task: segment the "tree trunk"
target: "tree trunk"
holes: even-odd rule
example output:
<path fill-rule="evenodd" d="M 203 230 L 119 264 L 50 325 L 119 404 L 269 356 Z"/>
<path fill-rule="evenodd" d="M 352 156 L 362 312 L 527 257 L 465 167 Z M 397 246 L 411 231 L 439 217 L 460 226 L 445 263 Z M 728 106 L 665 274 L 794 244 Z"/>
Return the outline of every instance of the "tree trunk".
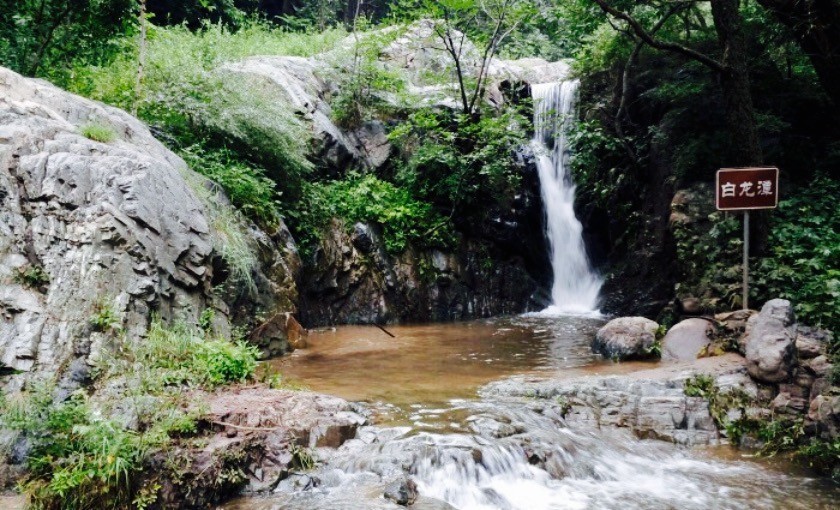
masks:
<path fill-rule="evenodd" d="M 750 87 L 746 47 L 742 20 L 739 10 L 739 0 L 711 0 L 711 7 L 717 33 L 722 52 L 724 69 L 719 75 L 723 94 L 727 122 L 732 139 L 731 144 L 733 148 L 733 166 L 757 166 L 763 164 L 763 157 L 758 135 Z M 751 253 L 760 254 L 766 250 L 770 230 L 769 215 L 759 212 L 754 214 L 750 236 Z"/>
<path fill-rule="evenodd" d="M 763 158 L 758 136 L 750 87 L 746 47 L 738 0 L 712 0 L 711 4 L 714 21 L 723 56 L 724 69 L 720 74 L 720 78 L 726 113 L 726 119 L 732 138 L 734 165 L 743 166 L 761 165 Z"/>
<path fill-rule="evenodd" d="M 759 0 L 757 2 L 770 11 L 776 19 L 791 30 L 805 54 L 809 57 L 822 86 L 834 105 L 836 117 L 840 117 L 840 0 Z"/>
<path fill-rule="evenodd" d="M 142 98 L 142 84 L 144 76 L 144 70 L 146 57 L 147 35 L 146 4 L 146 0 L 140 0 L 140 9 L 138 19 L 140 28 L 138 52 L 138 64 L 135 87 L 135 96 L 132 108 L 132 114 L 136 117 L 138 110 L 139 104 Z"/>

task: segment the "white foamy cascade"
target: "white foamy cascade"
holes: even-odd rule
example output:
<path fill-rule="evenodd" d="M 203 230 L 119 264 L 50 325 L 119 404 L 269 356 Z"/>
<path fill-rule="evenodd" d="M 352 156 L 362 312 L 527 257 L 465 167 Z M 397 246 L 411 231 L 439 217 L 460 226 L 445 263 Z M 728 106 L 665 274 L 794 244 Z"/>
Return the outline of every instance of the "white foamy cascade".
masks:
<path fill-rule="evenodd" d="M 575 216 L 574 209 L 575 188 L 568 170 L 568 128 L 574 117 L 575 100 L 579 83 L 576 79 L 561 82 L 531 85 L 534 104 L 534 135 L 532 146 L 537 156 L 537 163 L 546 218 L 546 232 L 549 243 L 550 257 L 553 272 L 552 303 L 543 313 L 597 313 L 599 293 L 602 281 L 590 266 L 582 236 L 582 225 Z"/>

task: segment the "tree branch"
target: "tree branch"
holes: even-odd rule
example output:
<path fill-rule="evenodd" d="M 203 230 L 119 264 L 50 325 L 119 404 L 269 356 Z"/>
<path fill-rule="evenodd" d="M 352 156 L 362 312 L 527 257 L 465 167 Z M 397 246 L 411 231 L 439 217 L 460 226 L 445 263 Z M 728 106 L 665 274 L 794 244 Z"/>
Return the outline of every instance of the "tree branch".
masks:
<path fill-rule="evenodd" d="M 606 13 L 627 22 L 633 31 L 643 42 L 652 47 L 658 49 L 678 53 L 697 61 L 717 72 L 722 73 L 726 71 L 726 66 L 720 62 L 702 53 L 677 43 L 657 39 L 644 28 L 641 23 L 630 15 L 613 7 L 605 0 L 592 0 Z"/>

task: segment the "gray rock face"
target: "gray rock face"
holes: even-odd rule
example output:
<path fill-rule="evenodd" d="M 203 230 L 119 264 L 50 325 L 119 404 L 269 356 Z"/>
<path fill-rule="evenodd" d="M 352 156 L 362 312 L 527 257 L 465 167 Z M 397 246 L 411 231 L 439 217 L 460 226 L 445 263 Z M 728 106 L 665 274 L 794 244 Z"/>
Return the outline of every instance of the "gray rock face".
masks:
<path fill-rule="evenodd" d="M 659 326 L 656 322 L 642 317 L 621 317 L 610 321 L 597 332 L 593 345 L 593 350 L 608 358 L 621 360 L 648 357 L 647 351 L 654 345 L 656 332 Z"/>
<path fill-rule="evenodd" d="M 667 333 L 662 341 L 662 360 L 687 360 L 696 359 L 700 351 L 710 343 L 710 333 L 714 329 L 711 322 L 703 319 L 692 318 L 680 322 L 672 327 Z"/>
<path fill-rule="evenodd" d="M 0 316 L 0 364 L 18 370 L 55 370 L 73 357 L 96 357 L 105 337 L 91 327 L 91 318 L 105 309 L 112 311 L 129 338 L 137 338 L 144 333 L 152 310 L 166 317 L 195 317 L 208 303 L 213 276 L 211 232 L 203 207 L 184 180 L 185 163 L 154 139 L 144 125 L 126 113 L 64 92 L 42 81 L 27 79 L 0 67 Z M 86 124 L 99 124 L 113 132 L 115 139 L 105 144 L 84 137 L 80 128 Z M 38 273 L 38 283 L 24 277 Z"/>
<path fill-rule="evenodd" d="M 224 66 L 221 71 L 239 75 L 242 80 L 250 83 L 259 82 L 290 103 L 297 113 L 309 124 L 313 138 L 313 150 L 315 158 L 328 173 L 341 174 L 354 167 L 378 168 L 386 162 L 392 150 L 382 123 L 376 121 L 367 122 L 356 130 L 343 130 L 332 121 L 332 110 L 327 100 L 332 88 L 326 79 L 325 64 L 318 59 L 310 59 L 298 57 L 274 56 L 270 57 L 254 57 Z"/>
<path fill-rule="evenodd" d="M 759 314 L 751 318 L 745 338 L 745 356 L 747 360 L 747 367 L 751 376 L 760 382 L 775 383 L 784 381 L 790 378 L 792 369 L 796 361 L 796 351 L 794 347 L 794 342 L 796 338 L 796 325 L 792 307 L 790 301 L 779 299 L 766 302 Z"/>
<path fill-rule="evenodd" d="M 482 391 L 483 395 L 526 397 L 556 401 L 563 407 L 563 417 L 569 426 L 595 429 L 610 427 L 630 429 L 637 437 L 663 440 L 685 445 L 720 444 L 722 436 L 709 412 L 708 403 L 702 397 L 687 397 L 684 392 L 684 381 L 693 374 L 715 371 L 716 383 L 724 393 L 736 388 L 752 395 L 757 395 L 757 387 L 747 375 L 741 359 L 730 355 L 724 363 L 682 368 L 671 373 L 655 369 L 629 376 L 600 376 L 583 377 L 566 380 L 558 379 L 534 382 L 516 378 L 489 384 Z"/>
<path fill-rule="evenodd" d="M 490 267 L 480 258 L 481 248 L 465 240 L 456 255 L 435 250 L 417 251 L 410 249 L 399 256 L 388 255 L 375 226 L 356 224 L 350 234 L 344 225 L 335 221 L 306 267 L 301 285 L 302 303 L 302 321 L 306 327 L 347 323 L 365 324 L 404 321 L 454 320 L 517 313 L 539 306 L 532 299 L 533 290 L 539 286 L 519 263 L 499 262 Z"/>

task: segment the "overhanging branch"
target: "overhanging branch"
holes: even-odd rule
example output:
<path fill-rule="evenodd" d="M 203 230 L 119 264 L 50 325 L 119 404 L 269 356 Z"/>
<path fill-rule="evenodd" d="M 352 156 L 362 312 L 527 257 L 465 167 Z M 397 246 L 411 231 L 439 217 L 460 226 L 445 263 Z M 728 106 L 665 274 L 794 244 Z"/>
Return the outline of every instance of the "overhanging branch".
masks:
<path fill-rule="evenodd" d="M 684 55 L 703 64 L 717 72 L 726 72 L 726 67 L 722 63 L 704 54 L 690 48 L 677 43 L 662 40 L 656 38 L 643 27 L 641 23 L 630 15 L 610 5 L 608 1 L 604 0 L 592 0 L 606 13 L 618 19 L 625 21 L 640 40 L 652 47 L 661 50 L 668 51 Z"/>

